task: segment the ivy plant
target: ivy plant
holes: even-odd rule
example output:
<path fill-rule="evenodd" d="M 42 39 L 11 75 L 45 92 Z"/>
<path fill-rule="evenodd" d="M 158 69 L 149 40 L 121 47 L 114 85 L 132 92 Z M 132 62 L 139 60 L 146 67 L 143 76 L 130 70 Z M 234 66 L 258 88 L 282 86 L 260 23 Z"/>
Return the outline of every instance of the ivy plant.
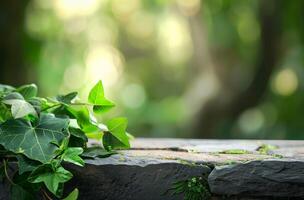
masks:
<path fill-rule="evenodd" d="M 102 83 L 100 80 L 90 91 L 87 102 L 82 102 L 77 98 L 78 93 L 74 92 L 64 95 L 59 95 L 53 98 L 42 98 L 37 96 L 37 86 L 34 84 L 24 85 L 17 88 L 7 85 L 0 85 L 0 180 L 6 180 L 10 185 L 10 196 L 12 200 L 33 199 L 59 199 L 72 200 L 77 199 L 79 191 L 76 187 L 71 193 L 63 198 L 64 184 L 72 178 L 73 174 L 65 167 L 64 163 L 69 163 L 80 166 L 85 166 L 84 158 L 106 157 L 114 153 L 114 149 L 125 149 L 130 147 L 129 140 L 130 136 L 126 133 L 127 123 L 127 119 L 123 118 L 115 118 L 110 120 L 104 124 L 100 123 L 94 116 L 101 115 L 116 105 L 105 97 Z M 94 139 L 100 142 L 100 146 L 88 147 L 88 139 Z"/>

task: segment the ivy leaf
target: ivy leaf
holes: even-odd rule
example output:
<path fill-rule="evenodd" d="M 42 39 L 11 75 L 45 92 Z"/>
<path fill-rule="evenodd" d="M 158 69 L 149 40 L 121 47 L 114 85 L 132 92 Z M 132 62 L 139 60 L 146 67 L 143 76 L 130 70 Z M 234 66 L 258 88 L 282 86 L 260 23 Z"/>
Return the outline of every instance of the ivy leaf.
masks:
<path fill-rule="evenodd" d="M 51 164 L 46 164 L 39 167 L 31 173 L 28 179 L 29 182 L 34 183 L 38 183 L 43 182 L 50 192 L 51 192 L 58 197 L 60 197 L 59 193 L 61 193 L 60 190 L 60 185 L 65 182 L 69 181 L 72 177 L 73 175 L 62 167 L 61 166 L 55 169 L 54 170 Z"/>
<path fill-rule="evenodd" d="M 24 98 L 20 93 L 16 92 L 13 92 L 8 94 L 2 99 L 5 100 L 10 100 L 15 99 L 24 100 Z"/>
<path fill-rule="evenodd" d="M 1 123 L 12 117 L 12 115 L 10 109 L 5 106 L 5 104 L 0 103 L 0 123 Z"/>
<path fill-rule="evenodd" d="M 29 122 L 23 119 L 9 120 L 0 125 L 0 144 L 3 145 L 6 149 L 11 151 L 15 153 L 21 153 L 31 159 L 39 161 L 43 163 L 48 162 L 57 155 L 55 153 L 58 148 L 54 143 L 60 144 L 63 139 L 68 135 L 65 130 L 67 129 L 69 120 L 67 119 L 56 118 L 54 115 L 50 114 L 41 113 L 40 118 L 36 125 L 34 126 Z"/>
<path fill-rule="evenodd" d="M 103 86 L 101 81 L 99 81 L 91 90 L 89 94 L 88 99 L 89 103 L 90 103 L 94 104 L 93 109 L 94 112 L 96 113 L 100 113 L 108 111 L 110 109 L 116 105 L 104 97 L 104 91 Z"/>
<path fill-rule="evenodd" d="M 45 109 L 49 107 L 51 105 L 48 105 L 48 103 L 46 99 L 38 97 L 34 97 L 28 100 L 28 101 L 35 109 L 38 113 Z"/>
<path fill-rule="evenodd" d="M 70 124 L 69 130 L 70 134 L 71 134 L 69 142 L 69 145 L 67 146 L 74 147 L 86 147 L 86 143 L 88 142 L 88 139 L 84 132 L 81 129 L 72 127 L 71 126 Z"/>
<path fill-rule="evenodd" d="M 26 157 L 22 155 L 17 155 L 18 165 L 19 173 L 20 175 L 26 172 L 28 172 L 32 171 L 36 168 L 42 164 L 42 163 L 39 162 L 34 160 L 29 159 Z"/>
<path fill-rule="evenodd" d="M 15 88 L 11 86 L 2 84 L 0 84 L 0 92 L 13 92 L 11 91 L 15 90 Z"/>
<path fill-rule="evenodd" d="M 130 146 L 129 142 L 129 138 L 126 132 L 127 123 L 128 123 L 126 118 L 114 118 L 107 123 L 107 126 L 109 131 L 106 131 L 104 132 L 103 141 L 104 148 L 108 150 L 122 148 L 129 148 Z"/>
<path fill-rule="evenodd" d="M 34 84 L 27 84 L 29 85 L 24 85 L 18 88 L 16 91 L 20 93 L 25 99 L 29 99 L 37 96 L 37 94 L 38 90 L 36 85 Z"/>
<path fill-rule="evenodd" d="M 71 134 L 72 135 L 83 140 L 84 142 L 88 142 L 88 139 L 84 132 L 80 129 L 79 128 L 75 128 L 70 126 L 69 129 L 69 131 Z"/>
<path fill-rule="evenodd" d="M 70 147 L 66 149 L 63 154 L 62 157 L 64 161 L 72 163 L 79 166 L 84 166 L 84 164 L 85 164 L 83 159 L 78 155 L 81 155 L 83 153 L 83 149 L 80 147 Z"/>
<path fill-rule="evenodd" d="M 85 106 L 66 106 L 66 108 L 76 119 L 78 124 L 82 130 L 82 131 L 86 133 L 90 133 L 94 132 L 99 131 L 99 129 L 95 122 L 93 120 L 87 107 Z"/>
<path fill-rule="evenodd" d="M 90 158 L 97 158 L 95 157 L 103 158 L 108 157 L 112 155 L 117 153 L 118 152 L 111 151 L 107 151 L 104 149 L 100 147 L 93 147 L 85 149 L 81 156 L 83 157 Z"/>
<path fill-rule="evenodd" d="M 36 198 L 30 193 L 21 187 L 22 186 L 16 185 L 11 185 L 11 198 L 9 199 L 14 200 L 31 200 Z"/>
<path fill-rule="evenodd" d="M 62 200 L 77 200 L 79 193 L 78 189 L 76 187 L 67 197 Z"/>
<path fill-rule="evenodd" d="M 11 105 L 11 111 L 12 115 L 15 119 L 24 117 L 30 114 L 37 116 L 35 115 L 37 115 L 36 111 L 32 105 L 24 100 L 18 99 L 11 99 L 9 100 L 4 100 L 3 103 L 10 105 Z"/>
<path fill-rule="evenodd" d="M 126 145 L 119 140 L 115 137 L 109 132 L 104 132 L 103 138 L 102 139 L 103 147 L 108 151 L 112 151 L 114 149 L 127 149 L 130 147 Z"/>
<path fill-rule="evenodd" d="M 65 95 L 60 95 L 56 96 L 56 100 L 59 102 L 66 104 L 71 104 L 72 101 L 77 97 L 78 93 L 77 92 L 73 92 Z"/>
<path fill-rule="evenodd" d="M 40 190 L 41 186 L 41 184 L 40 183 L 36 184 L 33 184 L 27 181 L 28 177 L 30 173 L 28 172 L 21 174 L 16 173 L 13 175 L 12 182 L 22 188 L 19 188 L 26 191 L 26 193 L 30 193 L 32 195 L 32 198 L 30 199 L 36 199 L 33 196 L 37 196 L 35 194 Z M 18 194 L 17 192 L 16 199 L 18 199 Z"/>

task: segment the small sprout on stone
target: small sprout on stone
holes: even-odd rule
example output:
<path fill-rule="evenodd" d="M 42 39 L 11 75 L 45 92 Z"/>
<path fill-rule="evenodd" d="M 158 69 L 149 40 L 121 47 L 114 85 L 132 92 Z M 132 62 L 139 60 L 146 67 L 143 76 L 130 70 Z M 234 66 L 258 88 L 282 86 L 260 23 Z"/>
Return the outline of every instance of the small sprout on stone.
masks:
<path fill-rule="evenodd" d="M 258 147 L 257 151 L 261 154 L 264 155 L 268 155 L 272 154 L 271 150 L 272 151 L 276 149 L 278 149 L 278 147 L 273 145 L 266 144 L 262 144 L 262 145 Z"/>
<path fill-rule="evenodd" d="M 240 149 L 228 149 L 230 150 L 225 150 L 219 153 L 226 154 L 250 154 L 250 152 L 246 150 Z"/>
<path fill-rule="evenodd" d="M 179 181 L 174 183 L 172 187 L 167 191 L 172 191 L 172 195 L 177 195 L 182 194 L 184 200 L 207 200 L 211 199 L 211 194 L 209 190 L 208 182 L 207 181 L 207 177 L 192 177 L 192 178 L 185 180 Z"/>

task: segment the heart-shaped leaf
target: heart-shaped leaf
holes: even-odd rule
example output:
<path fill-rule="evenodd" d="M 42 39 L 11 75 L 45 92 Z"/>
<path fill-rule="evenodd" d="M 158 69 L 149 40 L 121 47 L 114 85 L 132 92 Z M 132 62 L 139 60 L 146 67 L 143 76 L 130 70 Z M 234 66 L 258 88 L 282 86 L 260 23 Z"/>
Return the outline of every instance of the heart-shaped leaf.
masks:
<path fill-rule="evenodd" d="M 104 132 L 103 140 L 103 144 L 106 149 L 108 150 L 120 148 L 129 148 L 130 146 L 129 142 L 129 138 L 127 134 L 126 133 L 127 124 L 128 122 L 126 118 L 115 118 L 107 122 L 108 131 Z"/>
<path fill-rule="evenodd" d="M 96 113 L 102 113 L 107 111 L 115 106 L 116 105 L 104 97 L 104 91 L 103 86 L 101 81 L 99 81 L 92 89 L 89 94 L 88 101 L 94 105 L 93 107 L 93 111 Z"/>
<path fill-rule="evenodd" d="M 59 167 L 55 169 L 52 168 L 54 167 L 50 164 L 46 164 L 39 167 L 31 173 L 31 174 L 28 179 L 29 182 L 34 183 L 38 183 L 43 182 L 45 185 L 49 190 L 50 191 L 57 196 L 58 196 L 59 192 L 60 184 L 66 182 L 71 179 L 73 175 L 62 167 Z"/>
<path fill-rule="evenodd" d="M 18 88 L 16 91 L 20 93 L 26 100 L 37 96 L 37 94 L 38 90 L 36 85 L 34 84 L 27 84 L 29 85 L 24 85 Z"/>
<path fill-rule="evenodd" d="M 32 105 L 24 100 L 18 99 L 11 99 L 9 100 L 4 100 L 3 103 L 10 105 L 11 105 L 11 111 L 12 115 L 15 119 L 24 117 L 30 114 L 34 115 L 35 116 L 37 115 L 36 111 Z"/>
<path fill-rule="evenodd" d="M 44 163 L 50 161 L 55 155 L 54 153 L 58 148 L 54 143 L 60 144 L 61 142 L 67 135 L 66 129 L 67 129 L 69 120 L 67 119 L 56 118 L 54 115 L 50 114 L 41 113 L 38 123 L 34 126 L 29 122 L 23 119 L 9 120 L 0 125 L 0 144 L 4 146 L 6 149 L 16 153 L 21 153 L 31 159 L 39 161 Z"/>

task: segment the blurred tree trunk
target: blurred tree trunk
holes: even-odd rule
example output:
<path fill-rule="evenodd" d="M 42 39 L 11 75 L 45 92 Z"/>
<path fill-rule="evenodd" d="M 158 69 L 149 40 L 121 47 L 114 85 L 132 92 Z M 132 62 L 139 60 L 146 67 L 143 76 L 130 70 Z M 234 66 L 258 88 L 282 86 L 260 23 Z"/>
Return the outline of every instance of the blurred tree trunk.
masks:
<path fill-rule="evenodd" d="M 0 83 L 5 84 L 19 85 L 27 82 L 27 72 L 25 66 L 23 57 L 22 40 L 24 33 L 24 21 L 25 9 L 28 2 L 27 0 L 5 0 L 0 2 Z"/>
<path fill-rule="evenodd" d="M 260 0 L 259 4 L 259 15 L 261 30 L 260 47 L 256 65 L 256 69 L 251 82 L 247 88 L 234 96 L 227 98 L 224 92 L 221 92 L 202 106 L 195 119 L 196 119 L 194 127 L 195 136 L 207 138 L 216 137 L 216 130 L 224 121 L 234 124 L 238 116 L 245 110 L 258 104 L 267 89 L 272 72 L 273 72 L 278 60 L 278 50 L 280 35 L 281 35 L 280 16 L 282 2 L 274 0 Z M 229 134 L 231 130 L 227 130 L 227 134 Z"/>

